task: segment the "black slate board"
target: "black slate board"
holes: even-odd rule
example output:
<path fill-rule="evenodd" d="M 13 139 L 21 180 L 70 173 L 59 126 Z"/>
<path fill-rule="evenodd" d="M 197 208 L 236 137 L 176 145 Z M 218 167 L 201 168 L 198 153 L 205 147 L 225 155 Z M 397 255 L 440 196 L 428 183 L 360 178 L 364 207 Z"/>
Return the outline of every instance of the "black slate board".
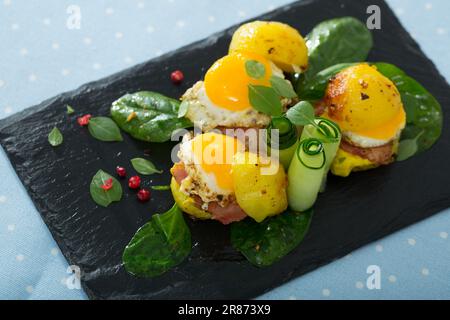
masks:
<path fill-rule="evenodd" d="M 231 248 L 229 241 L 229 229 L 215 222 L 189 222 L 192 231 L 194 247 L 190 258 L 178 268 L 159 278 L 151 280 L 137 279 L 127 274 L 121 265 L 121 256 L 123 249 L 137 229 L 151 218 L 152 213 L 163 212 L 173 204 L 170 192 L 155 192 L 150 205 L 143 205 L 137 202 L 133 193 L 126 190 L 123 201 L 106 209 L 97 207 L 89 197 L 89 182 L 99 168 L 112 172 L 117 164 L 129 165 L 129 159 L 143 155 L 145 150 L 150 150 L 152 160 L 165 171 L 164 176 L 154 176 L 154 184 L 168 184 L 169 176 L 171 144 L 148 144 L 137 142 L 127 136 L 122 144 L 109 144 L 98 142 L 76 124 L 75 117 L 81 114 L 107 115 L 111 103 L 125 93 L 141 90 L 153 90 L 176 98 L 202 76 L 207 68 L 226 52 L 234 27 L 200 42 L 49 100 L 0 122 L 0 140 L 18 174 L 69 263 L 80 266 L 83 272 L 82 284 L 89 297 L 95 299 L 126 299 L 169 298 L 174 299 L 253 298 L 292 279 L 343 256 L 360 247 L 434 214 L 450 206 L 450 194 L 448 190 L 450 149 L 449 112 L 445 113 L 445 127 L 442 138 L 432 150 L 409 161 L 373 171 L 357 174 L 347 179 L 331 178 L 326 193 L 320 196 L 315 209 L 315 215 L 309 234 L 297 250 L 272 267 L 263 269 L 253 267 L 238 253 Z M 367 5 L 378 4 L 382 10 L 382 30 L 374 31 L 375 47 L 370 57 L 370 61 L 384 61 L 396 64 L 422 83 L 437 97 L 446 111 L 450 101 L 450 89 L 431 61 L 427 59 L 384 2 L 372 0 L 309 0 L 294 3 L 263 16 L 259 19 L 285 21 L 306 34 L 318 23 L 329 18 L 350 15 L 365 21 Z M 47 144 L 47 134 L 56 123 L 63 132 L 66 140 L 61 147 L 54 149 Z M 182 87 L 173 86 L 168 79 L 169 71 L 181 68 L 187 77 Z M 65 115 L 65 103 L 76 107 L 77 114 L 72 116 Z"/>

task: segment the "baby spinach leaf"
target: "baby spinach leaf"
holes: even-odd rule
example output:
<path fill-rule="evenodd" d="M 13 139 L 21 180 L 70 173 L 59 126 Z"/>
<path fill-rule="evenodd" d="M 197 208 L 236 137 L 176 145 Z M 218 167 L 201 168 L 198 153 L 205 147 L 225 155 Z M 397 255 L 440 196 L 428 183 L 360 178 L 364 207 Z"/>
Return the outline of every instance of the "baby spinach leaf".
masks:
<path fill-rule="evenodd" d="M 131 162 L 135 170 L 139 173 L 143 175 L 151 175 L 157 173 L 161 174 L 162 172 L 163 171 L 157 169 L 154 164 L 150 161 L 142 158 L 136 158 L 131 160 Z"/>
<path fill-rule="evenodd" d="M 315 112 L 314 108 L 309 102 L 305 101 L 302 101 L 296 105 L 288 110 L 286 116 L 294 125 L 299 126 L 305 126 L 310 124 L 315 125 Z"/>
<path fill-rule="evenodd" d="M 90 193 L 93 200 L 99 205 L 103 207 L 108 207 L 111 203 L 121 201 L 123 191 L 119 181 L 112 176 L 102 170 L 99 170 L 92 180 L 90 186 Z M 105 186 L 112 178 L 112 187 L 108 190 L 103 189 L 102 186 Z"/>
<path fill-rule="evenodd" d="M 313 213 L 312 208 L 308 211 L 303 213 L 297 213 L 289 210 L 281 215 L 270 218 L 261 223 L 258 223 L 251 219 L 247 219 L 231 226 L 231 242 L 234 248 L 242 253 L 250 263 L 258 267 L 267 267 L 277 262 L 296 248 L 304 238 L 309 228 Z"/>
<path fill-rule="evenodd" d="M 385 63 L 374 63 L 378 71 L 393 81 L 400 92 L 407 116 L 407 125 L 402 134 L 401 140 L 408 140 L 417 139 L 417 153 L 425 151 L 432 147 L 441 136 L 443 124 L 443 115 L 440 103 L 436 99 L 432 94 L 419 83 L 397 67 L 391 64 Z"/>
<path fill-rule="evenodd" d="M 352 17 L 345 17 L 325 21 L 316 26 L 307 36 L 306 40 L 309 52 L 309 66 L 304 78 L 308 80 L 319 72 L 336 64 L 354 62 L 365 61 L 369 53 L 373 46 L 373 40 L 371 32 L 367 29 L 366 25 L 357 19 Z"/>
<path fill-rule="evenodd" d="M 249 97 L 250 103 L 254 109 L 262 113 L 272 116 L 280 116 L 282 113 L 282 106 L 279 95 L 273 88 L 269 87 L 261 86 L 249 85 Z"/>
<path fill-rule="evenodd" d="M 60 130 L 56 127 L 52 129 L 48 136 L 48 142 L 49 142 L 51 146 L 56 147 L 62 144 L 63 142 L 63 136 Z"/>
<path fill-rule="evenodd" d="M 255 79 L 260 79 L 264 77 L 266 72 L 265 67 L 263 64 L 255 60 L 248 60 L 245 65 L 247 75 Z"/>
<path fill-rule="evenodd" d="M 126 95 L 114 102 L 111 109 L 111 113 L 112 117 L 122 130 L 130 134 L 133 138 L 148 142 L 165 142 L 170 140 L 173 132 L 179 129 L 188 128 L 193 126 L 191 122 L 187 119 L 178 117 L 180 105 L 179 101 L 169 98 L 157 93 L 145 91 Z M 134 117 L 130 120 L 129 115 L 135 113 Z"/>
<path fill-rule="evenodd" d="M 304 100 L 308 100 L 313 101 L 322 99 L 324 96 L 330 79 L 336 75 L 343 70 L 352 66 L 356 65 L 358 63 L 342 63 L 330 67 L 320 72 L 306 81 L 300 81 L 297 87 L 297 92 L 300 98 Z"/>
<path fill-rule="evenodd" d="M 286 80 L 282 78 L 276 76 L 272 76 L 270 80 L 272 88 L 279 94 L 279 96 L 292 99 L 293 98 L 297 98 L 297 94 L 294 90 L 291 84 Z"/>
<path fill-rule="evenodd" d="M 170 269 L 180 264 L 190 254 L 192 246 L 190 230 L 184 220 L 183 215 L 176 203 L 167 213 L 154 215 L 149 222 L 139 229 L 125 249 L 122 257 L 126 270 L 133 275 L 141 277 L 156 277 L 162 275 Z"/>
<path fill-rule="evenodd" d="M 88 128 L 91 135 L 98 140 L 105 142 L 118 142 L 123 141 L 123 139 L 119 128 L 113 120 L 107 117 L 97 117 L 95 118 L 91 118 L 88 125 Z"/>

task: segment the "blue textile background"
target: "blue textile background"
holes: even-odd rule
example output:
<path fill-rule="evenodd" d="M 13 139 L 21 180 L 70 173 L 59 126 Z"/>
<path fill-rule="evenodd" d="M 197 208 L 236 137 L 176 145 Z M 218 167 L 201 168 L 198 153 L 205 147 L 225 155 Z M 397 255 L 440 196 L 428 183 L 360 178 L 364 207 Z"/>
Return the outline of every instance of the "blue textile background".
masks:
<path fill-rule="evenodd" d="M 202 38 L 229 26 L 290 2 L 286 0 L 224 0 L 218 1 L 196 0 L 95 0 L 0 0 L 0 119 L 64 91 L 73 89 L 86 82 L 97 79 Z M 359 250 L 344 258 L 266 294 L 261 298 L 276 299 L 417 299 L 421 298 L 450 299 L 450 238 L 450 210 Z M 67 288 L 67 264 L 7 159 L 4 150 L 0 149 L 0 299 L 86 299 L 84 291 Z M 450 2 L 446 0 L 387 0 L 406 27 L 436 64 L 446 78 L 450 78 L 450 62 L 448 52 L 450 45 L 450 24 L 447 15 L 450 10 Z M 367 268 L 372 265 L 380 266 L 381 290 L 369 290 L 366 285 Z M 81 9 L 81 29 L 67 28 L 68 9 L 73 4 Z"/>

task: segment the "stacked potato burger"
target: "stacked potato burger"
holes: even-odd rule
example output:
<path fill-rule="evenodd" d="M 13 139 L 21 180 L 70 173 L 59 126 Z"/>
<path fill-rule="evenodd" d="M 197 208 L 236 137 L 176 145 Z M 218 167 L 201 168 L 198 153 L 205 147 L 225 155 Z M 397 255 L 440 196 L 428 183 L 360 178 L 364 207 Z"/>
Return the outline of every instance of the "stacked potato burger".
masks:
<path fill-rule="evenodd" d="M 331 168 L 332 173 L 339 176 L 348 177 L 351 172 L 367 170 L 392 163 L 398 150 L 400 135 L 406 124 L 406 115 L 399 92 L 393 82 L 377 71 L 375 67 L 363 63 L 346 69 L 330 80 L 324 102 L 326 107 L 324 117 L 331 119 L 341 127 L 343 138 L 339 150 Z"/>
<path fill-rule="evenodd" d="M 288 208 L 287 193 L 287 177 L 284 169 L 281 165 L 273 175 L 263 175 L 261 170 L 264 166 L 265 161 L 255 154 L 250 154 L 242 143 L 236 139 L 216 132 L 209 132 L 214 129 L 237 128 L 246 129 L 265 128 L 271 123 L 271 117 L 253 109 L 249 100 L 248 85 L 270 86 L 270 79 L 273 74 L 284 79 L 284 72 L 292 72 L 296 70 L 304 70 L 307 66 L 308 56 L 304 39 L 296 30 L 287 25 L 275 22 L 254 22 L 245 25 L 236 31 L 231 44 L 229 54 L 215 63 L 206 74 L 204 81 L 200 81 L 187 91 L 181 100 L 190 103 L 186 115 L 196 126 L 201 127 L 205 134 L 196 136 L 185 136 L 178 155 L 181 160 L 171 170 L 173 177 L 171 187 L 175 200 L 182 210 L 198 219 L 214 219 L 226 224 L 242 220 L 248 217 L 260 222 L 271 216 L 278 215 Z M 263 65 L 266 71 L 264 77 L 257 79 L 250 77 L 246 71 L 246 64 L 248 60 L 256 61 Z M 228 159 L 222 159 L 208 163 L 204 159 L 218 154 L 226 155 Z M 288 99 L 282 99 L 282 104 L 286 108 L 293 102 Z"/>

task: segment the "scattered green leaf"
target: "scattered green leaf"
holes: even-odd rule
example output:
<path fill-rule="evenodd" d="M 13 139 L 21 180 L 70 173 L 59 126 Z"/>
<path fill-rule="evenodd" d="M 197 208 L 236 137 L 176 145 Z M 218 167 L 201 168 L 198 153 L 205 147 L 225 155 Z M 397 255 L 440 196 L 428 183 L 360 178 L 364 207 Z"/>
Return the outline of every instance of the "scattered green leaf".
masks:
<path fill-rule="evenodd" d="M 136 158 L 131 160 L 131 162 L 135 170 L 139 173 L 143 175 L 151 175 L 157 173 L 161 174 L 163 171 L 157 169 L 154 164 L 150 161 L 142 158 Z"/>
<path fill-rule="evenodd" d="M 312 218 L 313 212 L 311 209 L 304 213 L 296 213 L 289 210 L 281 215 L 270 218 L 261 223 L 258 223 L 251 219 L 247 219 L 243 221 L 236 223 L 231 226 L 231 242 L 234 248 L 242 253 L 250 263 L 258 267 L 268 267 L 280 260 L 296 248 L 301 243 L 308 231 Z"/>
<path fill-rule="evenodd" d="M 171 189 L 169 185 L 165 185 L 167 186 L 152 186 L 151 189 L 157 191 L 167 191 Z"/>
<path fill-rule="evenodd" d="M 75 111 L 70 105 L 66 105 L 67 111 L 65 112 L 69 115 L 73 114 Z"/>
<path fill-rule="evenodd" d="M 90 186 L 90 193 L 93 200 L 99 205 L 104 207 L 108 207 L 111 203 L 120 201 L 122 197 L 122 188 L 119 182 L 112 176 L 102 170 L 99 170 L 92 180 Z M 101 187 L 107 184 L 109 179 L 112 179 L 112 188 L 106 191 Z"/>
<path fill-rule="evenodd" d="M 51 146 L 56 147 L 62 144 L 63 142 L 63 136 L 60 130 L 56 127 L 54 127 L 48 136 L 48 142 L 49 142 Z"/>
<path fill-rule="evenodd" d="M 190 231 L 178 206 L 174 205 L 167 213 L 153 215 L 152 220 L 139 229 L 125 249 L 122 257 L 126 270 L 135 276 L 152 278 L 162 275 L 170 269 L 182 263 L 191 252 L 192 244 Z"/>
<path fill-rule="evenodd" d="M 123 139 L 119 128 L 113 120 L 107 117 L 97 117 L 95 118 L 91 118 L 88 125 L 88 128 L 91 135 L 98 140 L 105 142 L 118 142 L 123 141 Z"/>
<path fill-rule="evenodd" d="M 159 143 L 169 141 L 176 130 L 192 127 L 193 125 L 189 120 L 183 117 L 179 118 L 180 101 L 169 98 L 157 93 L 144 91 L 126 95 L 113 103 L 111 110 L 112 117 L 122 130 L 128 133 L 134 138 L 142 141 Z M 128 118 L 133 111 L 136 115 L 132 121 L 127 122 Z"/>
<path fill-rule="evenodd" d="M 245 65 L 247 74 L 252 78 L 257 79 L 261 79 L 265 77 L 266 71 L 265 66 L 261 63 L 255 60 L 248 60 Z"/>
<path fill-rule="evenodd" d="M 294 90 L 290 82 L 282 78 L 276 76 L 272 76 L 270 80 L 272 88 L 279 94 L 279 96 L 286 98 L 291 98 L 289 99 L 297 98 L 297 94 Z"/>
<path fill-rule="evenodd" d="M 273 88 L 269 87 L 261 86 L 249 85 L 249 99 L 251 104 L 254 109 L 262 113 L 272 116 L 281 116 L 282 112 L 282 106 L 279 95 Z"/>

